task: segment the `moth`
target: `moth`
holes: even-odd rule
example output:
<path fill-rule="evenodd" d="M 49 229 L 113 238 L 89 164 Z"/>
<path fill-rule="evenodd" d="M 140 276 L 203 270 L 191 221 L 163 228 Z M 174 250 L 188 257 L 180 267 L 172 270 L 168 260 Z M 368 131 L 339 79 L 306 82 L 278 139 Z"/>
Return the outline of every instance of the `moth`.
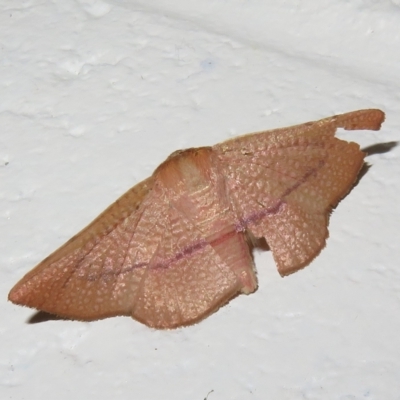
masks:
<path fill-rule="evenodd" d="M 9 299 L 14 303 L 72 319 L 89 321 L 119 315 L 128 315 L 152 328 L 174 328 L 198 322 L 241 293 L 248 294 L 256 290 L 257 282 L 250 244 L 254 238 L 265 238 L 281 276 L 288 275 L 308 265 L 324 247 L 328 236 L 328 221 L 330 212 L 353 186 L 365 157 L 358 144 L 341 140 L 334 136 L 338 127 L 347 130 L 379 130 L 385 114 L 376 108 L 351 112 L 293 126 L 239 136 L 211 147 L 193 148 L 175 151 L 155 171 L 152 176 L 137 184 L 115 202 L 84 229 L 44 260 L 17 283 L 9 293 Z"/>

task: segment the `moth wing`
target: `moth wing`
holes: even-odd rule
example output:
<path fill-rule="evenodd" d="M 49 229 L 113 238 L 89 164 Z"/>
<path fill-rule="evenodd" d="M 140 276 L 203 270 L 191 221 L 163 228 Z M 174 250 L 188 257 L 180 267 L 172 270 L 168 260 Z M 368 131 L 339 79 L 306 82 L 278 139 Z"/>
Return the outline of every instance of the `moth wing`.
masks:
<path fill-rule="evenodd" d="M 210 238 L 206 238 L 196 222 L 165 199 L 164 203 L 166 206 L 163 213 L 158 216 L 159 229 L 163 233 L 158 235 L 155 244 L 156 248 L 144 272 L 141 284 L 133 302 L 132 317 L 152 327 L 159 328 L 171 328 L 194 323 L 215 311 L 242 290 L 242 283 L 231 267 L 229 260 L 232 254 L 245 251 L 251 269 L 252 263 L 245 237 L 242 233 L 234 233 L 234 237 L 222 244 L 222 249 Z"/>
<path fill-rule="evenodd" d="M 361 110 L 295 126 L 247 135 L 214 146 L 225 174 L 233 208 L 237 214 L 239 227 L 243 230 L 247 229 L 257 237 L 265 237 L 271 249 L 281 275 L 287 275 L 307 265 L 322 249 L 328 236 L 327 228 L 329 212 L 350 189 L 356 179 L 365 155 L 356 143 L 342 141 L 334 137 L 337 128 L 378 130 L 384 119 L 384 113 L 379 110 Z"/>
<path fill-rule="evenodd" d="M 84 320 L 91 320 L 116 315 L 129 315 L 131 306 L 128 301 L 137 288 L 143 273 L 141 269 L 132 270 L 128 280 L 120 272 L 128 262 L 130 257 L 136 256 L 136 263 L 140 263 L 143 250 L 139 248 L 132 252 L 132 241 L 137 239 L 136 228 L 147 209 L 145 202 L 151 192 L 154 183 L 153 178 L 149 178 L 136 185 L 109 207 L 90 224 L 66 243 L 44 260 L 17 283 L 9 293 L 9 300 L 16 304 L 27 306 L 65 317 Z"/>
<path fill-rule="evenodd" d="M 171 206 L 168 198 L 156 182 L 148 180 L 136 186 L 123 196 L 92 223 L 29 273 L 10 291 L 9 299 L 17 304 L 24 305 L 69 318 L 84 320 L 92 320 L 118 315 L 128 315 L 150 326 L 160 328 L 171 328 L 196 322 L 214 311 L 241 291 L 243 285 L 226 261 L 227 256 L 218 251 L 215 244 L 208 243 L 194 222 Z M 223 250 L 227 253 L 248 250 L 244 235 L 235 232 L 234 243 L 229 241 L 231 247 Z M 252 262 L 249 254 L 247 261 Z"/>

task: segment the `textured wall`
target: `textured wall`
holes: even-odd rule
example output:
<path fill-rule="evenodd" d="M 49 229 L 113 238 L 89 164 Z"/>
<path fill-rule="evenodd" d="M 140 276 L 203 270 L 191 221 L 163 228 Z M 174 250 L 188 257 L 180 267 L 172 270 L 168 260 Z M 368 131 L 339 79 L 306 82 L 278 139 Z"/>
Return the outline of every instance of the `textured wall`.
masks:
<path fill-rule="evenodd" d="M 298 123 L 360 108 L 382 108 L 388 116 L 381 132 L 339 132 L 339 137 L 359 142 L 364 147 L 399 140 L 400 6 L 399 0 L 361 1 L 208 1 L 136 1 L 28 1 L 0 3 L 0 238 L 0 333 L 0 396 L 5 399 L 140 399 L 203 400 L 208 394 L 208 400 L 285 399 L 400 399 L 400 248 L 399 241 L 400 147 L 373 154 L 367 160 L 372 167 L 332 215 L 327 249 L 306 269 L 282 280 L 278 275 L 270 252 L 255 253 L 260 289 L 252 296 L 241 296 L 198 325 L 172 331 L 154 331 L 128 318 L 121 317 L 90 323 L 58 321 L 27 323 L 36 312 L 7 303 L 7 292 L 20 277 L 79 230 L 132 185 L 149 175 L 168 154 L 179 148 L 213 144 L 237 134 Z"/>

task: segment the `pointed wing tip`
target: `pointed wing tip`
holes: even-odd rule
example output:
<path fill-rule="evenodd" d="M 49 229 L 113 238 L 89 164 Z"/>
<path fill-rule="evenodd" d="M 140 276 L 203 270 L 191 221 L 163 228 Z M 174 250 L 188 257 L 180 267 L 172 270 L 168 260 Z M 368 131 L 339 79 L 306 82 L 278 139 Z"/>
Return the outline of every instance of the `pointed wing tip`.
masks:
<path fill-rule="evenodd" d="M 24 293 L 25 292 L 18 287 L 21 285 L 16 284 L 11 290 L 8 295 L 8 301 L 12 302 L 14 304 L 18 305 L 27 306 L 27 302 Z"/>
<path fill-rule="evenodd" d="M 23 279 L 16 284 L 14 286 L 10 291 L 8 295 L 8 300 L 14 304 L 28 307 L 32 308 L 36 308 L 32 303 L 32 298 L 35 296 L 32 296 L 32 286 L 27 282 Z"/>
<path fill-rule="evenodd" d="M 382 110 L 378 109 L 371 109 L 371 119 L 373 124 L 370 129 L 373 130 L 380 130 L 381 126 L 385 120 L 385 114 Z"/>
<path fill-rule="evenodd" d="M 278 266 L 278 271 L 279 275 L 283 278 L 293 274 L 298 271 L 306 267 L 308 264 L 305 265 L 288 268 Z"/>
<path fill-rule="evenodd" d="M 343 114 L 337 116 L 338 126 L 346 130 L 380 130 L 381 126 L 385 119 L 385 114 L 382 110 L 378 109 L 363 109 Z"/>
<path fill-rule="evenodd" d="M 282 260 L 278 260 L 274 257 L 278 272 L 282 278 L 293 274 L 300 270 L 304 269 L 311 264 L 314 259 L 318 256 L 326 245 L 326 240 L 328 236 L 328 230 L 326 236 L 322 244 L 305 258 L 304 258 L 302 262 L 287 262 Z"/>
<path fill-rule="evenodd" d="M 287 267 L 282 267 L 278 266 L 278 271 L 279 275 L 283 278 L 293 274 L 300 270 L 304 269 L 308 266 L 309 266 L 316 256 L 309 260 L 299 265 Z"/>

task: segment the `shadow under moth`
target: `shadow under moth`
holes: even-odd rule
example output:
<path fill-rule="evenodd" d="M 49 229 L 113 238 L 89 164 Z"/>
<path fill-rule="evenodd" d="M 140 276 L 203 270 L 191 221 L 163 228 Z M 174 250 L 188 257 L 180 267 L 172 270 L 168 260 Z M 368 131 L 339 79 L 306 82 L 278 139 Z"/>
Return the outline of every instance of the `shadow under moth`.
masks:
<path fill-rule="evenodd" d="M 327 243 L 329 213 L 352 187 L 363 164 L 365 154 L 356 143 L 343 141 L 334 136 L 338 127 L 347 130 L 379 130 L 385 114 L 376 108 L 356 111 L 294 126 L 239 136 L 211 147 L 192 148 L 174 152 L 155 171 L 152 176 L 137 184 L 115 202 L 84 229 L 44 260 L 17 283 L 8 295 L 11 302 L 68 318 L 88 321 L 119 315 L 127 315 L 153 328 L 173 328 L 198 322 L 241 293 L 249 294 L 257 289 L 257 281 L 249 243 L 256 238 L 265 238 L 281 275 L 288 275 L 308 265 Z"/>

